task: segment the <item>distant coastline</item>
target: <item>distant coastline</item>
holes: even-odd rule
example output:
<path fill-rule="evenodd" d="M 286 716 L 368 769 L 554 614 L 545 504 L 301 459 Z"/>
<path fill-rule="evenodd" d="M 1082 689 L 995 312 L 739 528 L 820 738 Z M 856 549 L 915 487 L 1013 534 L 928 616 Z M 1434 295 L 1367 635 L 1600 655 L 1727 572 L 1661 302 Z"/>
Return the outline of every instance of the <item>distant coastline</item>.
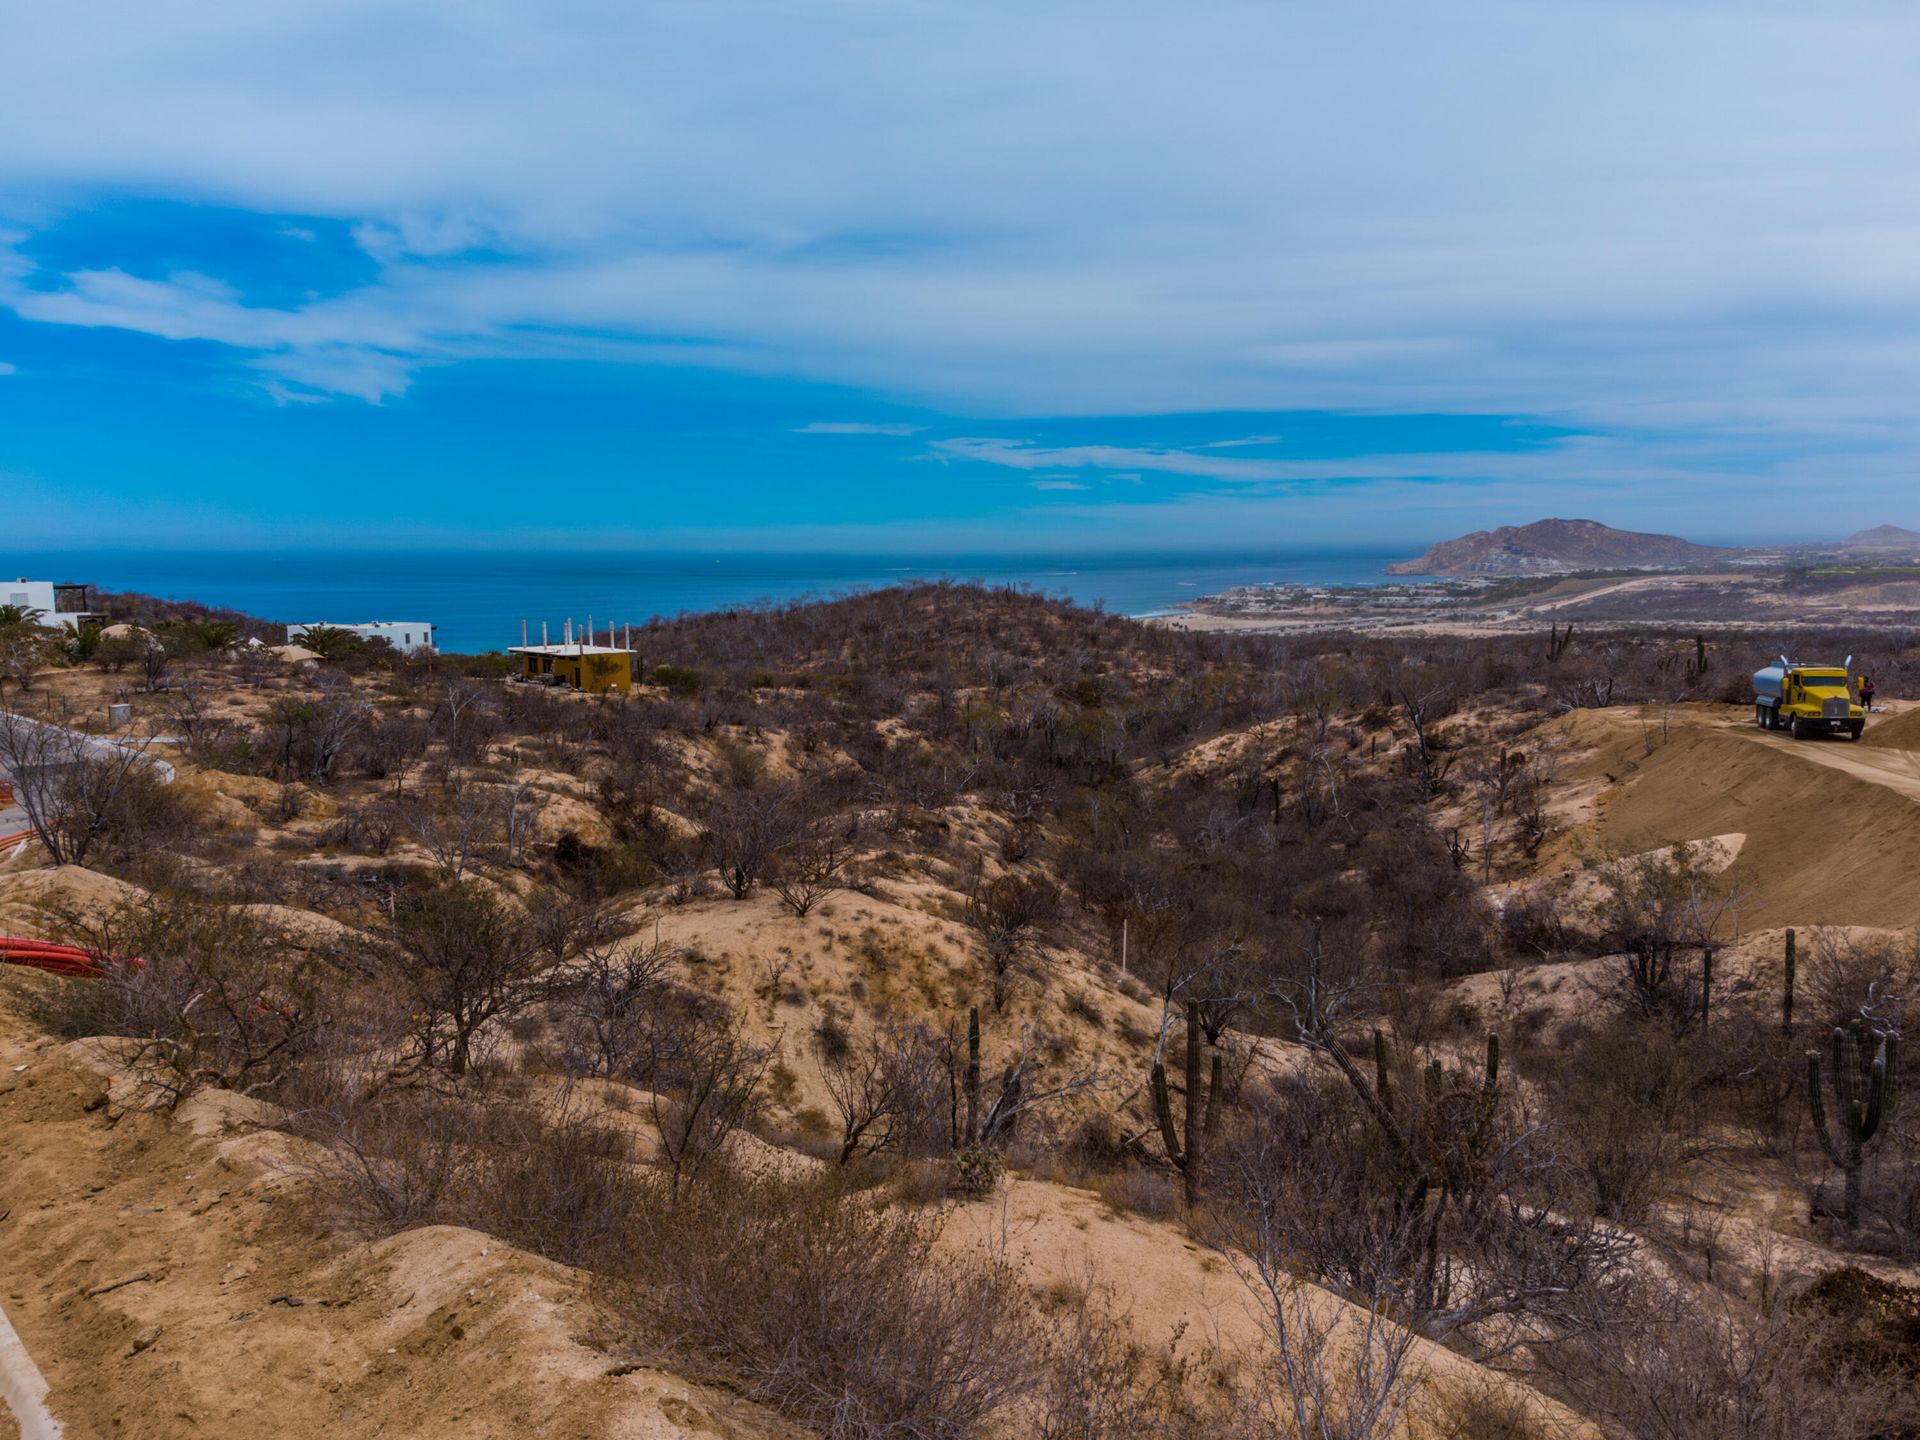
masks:
<path fill-rule="evenodd" d="M 493 651 L 519 642 L 519 621 L 581 624 L 638 623 L 675 614 L 826 597 L 914 580 L 943 579 L 1029 587 L 1139 618 L 1176 616 L 1206 597 L 1246 586 L 1295 585 L 1352 588 L 1387 584 L 1386 565 L 1415 552 L 1411 546 L 1360 551 L 1207 552 L 1010 556 L 773 554 L 492 549 L 375 551 L 46 549 L 0 554 L 0 567 L 23 565 L 50 578 L 228 607 L 269 620 L 363 621 L 402 617 L 433 622 L 441 649 L 463 652 Z"/>

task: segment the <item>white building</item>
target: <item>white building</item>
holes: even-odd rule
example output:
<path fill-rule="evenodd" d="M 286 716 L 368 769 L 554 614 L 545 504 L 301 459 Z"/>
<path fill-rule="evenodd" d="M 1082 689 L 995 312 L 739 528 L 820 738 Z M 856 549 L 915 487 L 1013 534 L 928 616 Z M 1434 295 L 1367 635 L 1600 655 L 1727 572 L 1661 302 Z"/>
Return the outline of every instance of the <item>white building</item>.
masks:
<path fill-rule="evenodd" d="M 11 605 L 38 612 L 37 623 L 48 629 L 77 630 L 84 624 L 105 618 L 91 610 L 90 586 L 82 584 L 65 584 L 21 578 L 0 582 L 0 605 Z"/>
<path fill-rule="evenodd" d="M 425 622 L 386 621 L 355 623 L 323 622 L 296 623 L 288 625 L 288 641 L 298 644 L 309 629 L 336 629 L 351 633 L 365 640 L 382 639 L 401 652 L 434 652 L 436 648 L 433 636 L 434 626 Z"/>

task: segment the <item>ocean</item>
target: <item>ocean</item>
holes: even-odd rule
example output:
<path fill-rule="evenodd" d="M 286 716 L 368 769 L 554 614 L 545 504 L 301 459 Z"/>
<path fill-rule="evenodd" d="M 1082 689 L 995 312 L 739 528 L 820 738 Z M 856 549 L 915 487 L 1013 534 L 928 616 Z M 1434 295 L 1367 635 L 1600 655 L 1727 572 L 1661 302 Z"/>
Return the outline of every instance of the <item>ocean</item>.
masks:
<path fill-rule="evenodd" d="M 1164 614 L 1187 601 L 1237 585 L 1276 583 L 1347 586 L 1386 583 L 1382 567 L 1405 554 L 1343 551 L 1079 556 L 930 556 L 529 550 L 50 550 L 0 553 L 4 573 L 198 601 L 277 621 L 351 623 L 372 620 L 419 620 L 434 624 L 441 649 L 473 653 L 518 644 L 523 618 L 536 637 L 543 619 L 556 639 L 565 620 L 602 626 L 763 602 L 826 597 L 924 578 L 1020 585 L 1135 617 Z"/>

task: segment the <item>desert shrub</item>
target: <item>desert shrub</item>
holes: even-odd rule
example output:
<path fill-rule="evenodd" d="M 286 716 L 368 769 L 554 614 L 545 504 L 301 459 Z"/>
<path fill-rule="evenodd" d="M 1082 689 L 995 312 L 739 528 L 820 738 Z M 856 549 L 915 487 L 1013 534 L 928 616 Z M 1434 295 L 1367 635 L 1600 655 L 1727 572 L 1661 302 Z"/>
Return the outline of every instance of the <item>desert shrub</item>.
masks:
<path fill-rule="evenodd" d="M 1180 1213 L 1181 1205 L 1177 1190 L 1166 1174 L 1134 1165 L 1097 1179 L 1093 1187 L 1106 1204 L 1117 1213 L 1141 1215 L 1150 1219 L 1171 1220 Z"/>
<path fill-rule="evenodd" d="M 1640 1440 L 1891 1440 L 1911 1434 L 1920 1419 L 1910 1378 L 1876 1376 L 1822 1346 L 1822 1318 L 1809 1317 L 1791 1303 L 1749 1311 L 1724 1298 L 1687 1294 L 1664 1284 L 1644 1287 L 1597 1324 L 1542 1352 L 1542 1364 L 1581 1412 L 1616 1433 Z"/>
<path fill-rule="evenodd" d="M 950 1166 L 952 1192 L 971 1199 L 990 1195 L 997 1187 L 1006 1167 L 1005 1154 L 1000 1150 L 990 1145 L 971 1145 L 953 1155 Z"/>
<path fill-rule="evenodd" d="M 600 1263 L 624 1248 L 636 1200 L 635 1169 L 626 1138 L 567 1099 L 545 1106 L 473 1089 L 453 1094 L 402 1088 L 361 1103 L 346 1101 L 330 1111 L 307 1111 L 299 1129 L 327 1147 L 316 1168 L 324 1205 L 338 1223 L 365 1234 L 388 1234 L 425 1225 L 444 1224 L 472 1227 L 566 1264 Z"/>
<path fill-rule="evenodd" d="M 1841 1372 L 1856 1372 L 1883 1379 L 1911 1383 L 1920 1380 L 1920 1287 L 1885 1279 L 1850 1265 L 1823 1272 L 1794 1297 L 1791 1308 L 1814 1326 L 1809 1338 L 1821 1356 Z"/>
<path fill-rule="evenodd" d="M 830 1181 L 791 1182 L 718 1173 L 676 1205 L 655 1188 L 640 1205 L 635 1243 L 625 1259 L 616 1296 L 640 1338 L 677 1347 L 687 1357 L 733 1378 L 749 1396 L 835 1440 L 888 1436 L 961 1437 L 975 1435 L 1032 1389 L 1038 1339 L 1033 1315 L 1015 1264 L 999 1254 L 943 1255 L 936 1250 L 940 1213 L 891 1207 Z"/>
<path fill-rule="evenodd" d="M 1224 1407 L 1206 1405 L 1195 1372 L 1217 1358 L 1203 1350 L 1190 1357 L 1180 1353 L 1182 1333 L 1158 1348 L 1140 1342 L 1116 1293 L 1088 1276 L 1050 1286 L 1042 1302 L 1047 1335 L 1040 1352 L 1037 1385 L 1029 1407 L 1031 1434 L 1038 1440 L 1211 1440 L 1236 1433 L 1231 1414 L 1211 1413 Z"/>
<path fill-rule="evenodd" d="M 1663 1023 L 1623 1015 L 1576 1036 L 1561 1067 L 1550 1078 L 1556 1089 L 1556 1108 L 1567 1137 L 1570 1154 L 1587 1178 L 1595 1211 L 1615 1221 L 1631 1224 L 1643 1218 L 1661 1193 L 1680 1182 L 1700 1125 L 1701 1060 L 1691 1040 L 1675 1037 Z"/>
<path fill-rule="evenodd" d="M 1544 1420 L 1540 1402 L 1515 1386 L 1490 1380 L 1441 1393 L 1429 1402 L 1426 1433 L 1438 1440 L 1559 1440 L 1559 1431 Z"/>
<path fill-rule="evenodd" d="M 689 696 L 697 693 L 701 685 L 701 678 L 698 671 L 690 667 L 668 664 L 654 666 L 649 677 L 652 684 L 663 687 L 677 695 Z"/>
<path fill-rule="evenodd" d="M 99 978 L 71 979 L 35 992 L 39 1018 L 57 1033 L 119 1036 L 132 1041 L 127 1060 L 141 1082 L 173 1104 L 205 1087 L 252 1092 L 272 1090 L 314 1053 L 323 1036 L 334 977 L 300 954 L 284 931 L 242 907 L 185 893 L 139 896 L 102 911 L 75 911 L 62 920 L 62 928 L 101 960 Z"/>
<path fill-rule="evenodd" d="M 1801 963 L 1802 1016 L 1821 1027 L 1845 1026 L 1864 1019 L 1877 1030 L 1903 1031 L 1910 997 L 1920 976 L 1920 939 L 1850 934 L 1843 929 L 1824 928 L 1816 931 Z"/>

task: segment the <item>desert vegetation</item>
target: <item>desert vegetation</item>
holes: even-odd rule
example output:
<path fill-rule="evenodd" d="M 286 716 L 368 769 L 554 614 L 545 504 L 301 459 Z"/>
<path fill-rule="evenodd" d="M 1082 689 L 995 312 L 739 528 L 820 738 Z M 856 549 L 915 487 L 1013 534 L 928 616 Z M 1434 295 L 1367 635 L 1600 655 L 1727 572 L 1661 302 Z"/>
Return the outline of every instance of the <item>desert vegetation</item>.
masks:
<path fill-rule="evenodd" d="M 7 696 L 0 745 L 41 843 L 0 873 L 7 925 L 82 944 L 102 961 L 99 979 L 5 974 L 32 1023 L 59 1037 L 108 1036 L 128 1084 L 167 1108 L 209 1088 L 259 1097 L 295 1149 L 318 1229 L 346 1240 L 463 1225 L 595 1277 L 595 1342 L 620 1364 L 667 1364 L 825 1437 L 1429 1436 L 1900 1437 L 1919 1428 L 1920 1129 L 1900 1098 L 1912 1057 L 1900 1045 L 1920 952 L 1892 890 L 1850 919 L 1844 883 L 1780 891 L 1757 833 L 1734 855 L 1695 811 L 1657 824 L 1642 797 L 1764 752 L 1748 734 L 1745 642 L 1636 632 L 1413 640 L 1215 635 L 1152 628 L 1029 593 L 944 585 L 659 621 L 638 633 L 634 694 L 592 698 L 502 683 L 496 659 L 347 650 L 318 668 L 289 667 L 239 644 L 245 621 L 147 614 L 136 645 L 165 663 L 41 649 Z M 1189 1272 L 1230 1280 L 1237 1319 L 1202 1332 L 1143 1322 L 1124 1267 L 1037 1279 L 1034 1254 L 988 1217 L 1020 1195 L 1090 1194 Z M 1920 682 L 1920 648 L 1897 636 L 1828 634 L 1808 643 L 1872 657 L 1883 695 Z M 65 739 L 122 694 L 137 707 L 132 750 L 94 750 Z"/>

